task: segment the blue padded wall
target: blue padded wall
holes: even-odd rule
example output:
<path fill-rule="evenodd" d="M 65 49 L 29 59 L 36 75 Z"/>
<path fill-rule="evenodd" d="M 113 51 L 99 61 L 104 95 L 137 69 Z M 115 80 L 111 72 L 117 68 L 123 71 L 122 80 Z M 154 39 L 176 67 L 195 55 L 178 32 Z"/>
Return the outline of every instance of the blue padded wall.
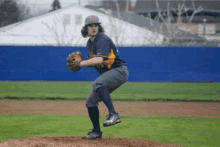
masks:
<path fill-rule="evenodd" d="M 220 82 L 220 70 L 219 66 L 220 60 L 220 48 L 216 47 L 119 47 L 119 53 L 122 59 L 127 60 L 130 75 L 129 77 L 129 81 L 135 81 L 152 82 L 156 81 L 160 82 L 182 81 L 207 81 Z M 69 53 L 76 51 L 82 51 L 85 60 L 87 56 L 87 47 L 64 47 L 42 46 L 0 46 L 0 80 L 4 81 L 8 80 L 13 81 L 19 80 L 20 81 L 38 80 L 57 81 L 91 81 L 98 77 L 98 72 L 91 67 L 83 67 L 79 72 L 73 73 L 66 66 L 66 58 Z"/>

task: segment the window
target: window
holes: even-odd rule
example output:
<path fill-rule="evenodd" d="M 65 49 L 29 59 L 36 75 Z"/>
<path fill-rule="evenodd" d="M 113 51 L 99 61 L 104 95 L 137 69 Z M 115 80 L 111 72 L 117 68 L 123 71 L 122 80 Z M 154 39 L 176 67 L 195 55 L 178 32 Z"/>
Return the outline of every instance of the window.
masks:
<path fill-rule="evenodd" d="M 64 14 L 63 17 L 64 24 L 69 25 L 71 24 L 71 15 L 69 14 Z"/>
<path fill-rule="evenodd" d="M 75 24 L 78 25 L 82 25 L 82 14 L 75 14 Z"/>

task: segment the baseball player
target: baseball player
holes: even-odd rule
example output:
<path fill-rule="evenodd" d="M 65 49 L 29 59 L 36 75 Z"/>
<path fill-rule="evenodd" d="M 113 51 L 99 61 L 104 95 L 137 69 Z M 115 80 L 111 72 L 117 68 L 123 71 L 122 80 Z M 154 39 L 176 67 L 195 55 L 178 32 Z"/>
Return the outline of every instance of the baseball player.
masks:
<path fill-rule="evenodd" d="M 83 37 L 90 37 L 87 43 L 88 53 L 88 60 L 84 60 L 80 57 L 76 57 L 75 60 L 79 65 L 80 67 L 85 66 L 92 66 L 98 71 L 100 75 L 93 83 L 93 88 L 90 93 L 86 100 L 86 105 L 90 119 L 93 125 L 93 130 L 86 135 L 81 138 L 86 139 L 102 139 L 102 132 L 100 128 L 99 119 L 99 115 L 98 102 L 103 101 L 109 111 L 108 118 L 103 122 L 103 126 L 106 127 L 122 122 L 120 116 L 116 111 L 113 104 L 110 94 L 111 93 L 118 88 L 127 81 L 129 73 L 127 67 L 127 63 L 120 58 L 117 48 L 113 42 L 108 36 L 104 34 L 104 30 L 99 21 L 98 17 L 94 15 L 90 15 L 85 20 L 85 25 L 81 31 Z"/>

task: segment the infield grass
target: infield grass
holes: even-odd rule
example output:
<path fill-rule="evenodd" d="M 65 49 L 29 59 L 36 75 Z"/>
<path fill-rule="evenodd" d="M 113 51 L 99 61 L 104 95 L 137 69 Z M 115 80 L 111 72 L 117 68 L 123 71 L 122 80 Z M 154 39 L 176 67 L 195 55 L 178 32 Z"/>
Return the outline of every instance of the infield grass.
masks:
<path fill-rule="evenodd" d="M 111 94 L 112 98 L 116 100 L 172 100 L 183 101 L 187 100 L 196 101 L 220 101 L 220 83 L 126 83 Z M 92 88 L 92 82 L 0 82 L 0 98 L 5 98 L 12 99 L 10 98 L 23 99 L 27 98 L 42 99 L 75 99 L 86 98 L 90 92 Z"/>
<path fill-rule="evenodd" d="M 103 136 L 125 137 L 134 138 L 139 138 L 182 145 L 182 146 L 195 147 L 213 147 L 219 145 L 220 131 L 220 118 L 195 118 L 167 117 L 143 117 L 139 116 L 136 117 L 122 116 L 122 123 L 106 128 L 101 126 L 103 132 Z M 81 136 L 86 134 L 93 127 L 88 116 L 62 115 L 37 115 L 4 114 L 0 114 L 0 141 L 9 140 L 15 138 L 24 138 L 36 136 Z M 106 118 L 101 116 L 100 121 L 101 125 Z"/>

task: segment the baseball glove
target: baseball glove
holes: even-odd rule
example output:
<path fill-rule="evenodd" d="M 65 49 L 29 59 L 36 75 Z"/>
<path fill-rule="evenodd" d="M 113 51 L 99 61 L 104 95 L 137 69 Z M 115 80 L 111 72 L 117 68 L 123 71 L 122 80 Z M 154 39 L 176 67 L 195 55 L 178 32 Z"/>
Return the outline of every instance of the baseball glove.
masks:
<path fill-rule="evenodd" d="M 74 52 L 70 54 L 69 55 L 67 58 L 66 62 L 68 63 L 66 63 L 68 67 L 71 71 L 76 72 L 80 70 L 81 68 L 79 65 L 80 63 L 83 59 L 82 53 L 78 51 L 79 52 Z M 75 60 L 76 59 L 78 60 Z"/>

